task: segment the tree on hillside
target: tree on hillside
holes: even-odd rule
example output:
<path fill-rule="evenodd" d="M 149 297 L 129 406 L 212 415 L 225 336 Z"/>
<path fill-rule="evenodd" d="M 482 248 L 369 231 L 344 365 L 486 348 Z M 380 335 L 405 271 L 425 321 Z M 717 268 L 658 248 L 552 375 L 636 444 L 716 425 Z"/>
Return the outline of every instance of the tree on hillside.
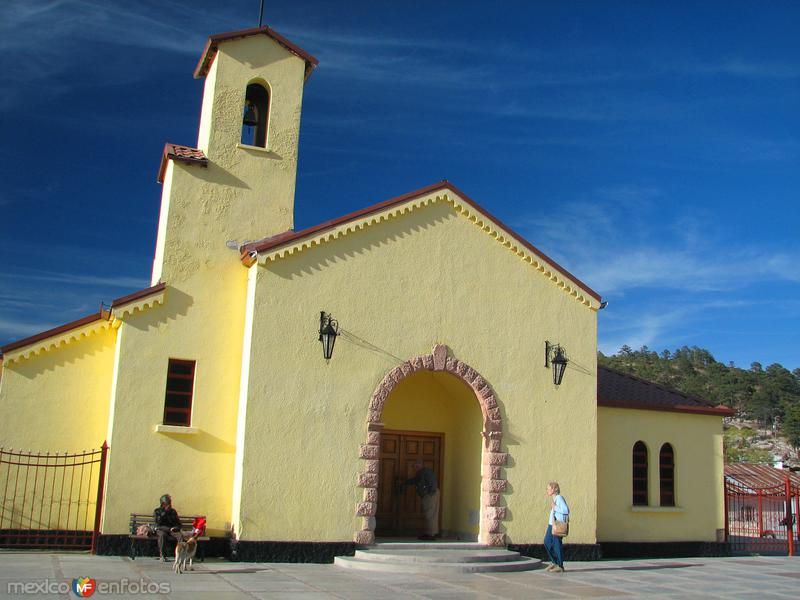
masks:
<path fill-rule="evenodd" d="M 638 376 L 700 398 L 714 404 L 721 404 L 732 407 L 743 417 L 757 419 L 765 428 L 783 422 L 782 428 L 786 430 L 790 412 L 794 414 L 793 407 L 800 406 L 800 367 L 790 371 L 779 364 L 771 364 L 765 369 L 760 362 L 754 361 L 748 369 L 737 368 L 732 362 L 726 365 L 717 361 L 709 351 L 701 348 L 684 346 L 672 352 L 667 350 L 657 353 L 644 346 L 637 351 L 626 345 L 617 354 L 609 356 L 598 353 L 599 364 Z"/>
<path fill-rule="evenodd" d="M 784 434 L 787 438 L 788 443 L 793 446 L 796 450 L 800 450 L 800 402 L 790 407 L 786 410 L 782 428 Z"/>

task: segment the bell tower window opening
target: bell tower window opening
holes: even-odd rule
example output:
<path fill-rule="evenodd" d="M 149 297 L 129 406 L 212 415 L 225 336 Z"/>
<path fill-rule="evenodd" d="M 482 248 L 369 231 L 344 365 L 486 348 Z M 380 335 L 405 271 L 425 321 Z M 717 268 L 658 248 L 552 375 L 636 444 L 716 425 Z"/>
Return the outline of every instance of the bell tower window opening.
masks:
<path fill-rule="evenodd" d="M 269 93 L 263 85 L 256 83 L 252 83 L 247 86 L 246 90 L 242 129 L 241 144 L 266 148 L 269 105 Z"/>

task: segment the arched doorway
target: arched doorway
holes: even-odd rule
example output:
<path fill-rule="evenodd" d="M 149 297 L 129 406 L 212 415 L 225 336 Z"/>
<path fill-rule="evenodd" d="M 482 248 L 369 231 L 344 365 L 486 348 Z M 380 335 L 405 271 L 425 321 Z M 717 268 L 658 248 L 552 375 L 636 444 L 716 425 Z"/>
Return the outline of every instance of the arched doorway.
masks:
<path fill-rule="evenodd" d="M 354 534 L 354 540 L 361 544 L 374 544 L 380 473 L 381 443 L 385 425 L 382 419 L 386 402 L 390 395 L 397 390 L 399 395 L 405 388 L 432 378 L 447 382 L 447 377 L 456 379 L 452 385 L 467 386 L 479 405 L 482 439 L 480 453 L 475 455 L 480 464 L 479 530 L 478 537 L 480 542 L 495 546 L 505 545 L 505 535 L 502 531 L 502 524 L 506 511 L 503 500 L 506 484 L 503 468 L 507 460 L 507 454 L 501 452 L 502 424 L 501 414 L 491 387 L 481 375 L 470 366 L 448 355 L 448 348 L 443 345 L 436 345 L 431 354 L 416 357 L 407 361 L 387 374 L 373 393 L 368 410 L 366 443 L 360 446 L 360 456 L 364 461 L 364 468 L 358 479 L 358 487 L 363 489 L 363 500 L 357 504 L 356 514 L 362 517 L 362 528 Z M 403 419 L 415 419 L 413 411 L 400 412 L 389 416 L 397 423 L 404 423 Z M 456 400 L 463 392 L 455 392 Z M 408 379 L 415 374 L 419 374 L 413 379 Z M 452 522 L 460 523 L 456 517 Z"/>

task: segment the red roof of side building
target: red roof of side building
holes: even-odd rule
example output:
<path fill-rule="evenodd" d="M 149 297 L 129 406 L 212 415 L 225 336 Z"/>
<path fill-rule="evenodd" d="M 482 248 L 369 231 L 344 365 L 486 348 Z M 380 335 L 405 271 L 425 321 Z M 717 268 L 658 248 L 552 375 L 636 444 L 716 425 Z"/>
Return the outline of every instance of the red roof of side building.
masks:
<path fill-rule="evenodd" d="M 724 416 L 733 416 L 736 412 L 730 408 L 721 405 L 715 406 L 699 398 L 691 396 L 665 386 L 648 381 L 635 376 L 598 365 L 597 390 L 597 400 L 598 406 L 617 408 L 625 408 Z"/>
<path fill-rule="evenodd" d="M 800 487 L 800 474 L 791 471 L 787 469 L 778 469 L 771 466 L 762 464 L 740 463 L 733 463 L 724 465 L 724 471 L 725 477 L 733 480 L 749 488 L 784 487 L 787 476 L 795 487 Z"/>
<path fill-rule="evenodd" d="M 358 219 L 387 208 L 439 190 L 449 190 L 456 194 L 468 204 L 486 216 L 498 226 L 506 231 L 529 250 L 550 263 L 554 268 L 574 282 L 594 298 L 601 301 L 600 295 L 514 231 L 470 198 L 447 180 L 443 181 L 373 205 L 337 218 L 297 232 L 289 231 L 246 244 L 241 248 L 242 260 L 246 265 L 250 262 L 249 255 L 252 251 L 259 252 L 276 248 L 293 243 L 307 237 Z"/>
<path fill-rule="evenodd" d="M 184 163 L 198 165 L 204 168 L 208 167 L 208 159 L 201 149 L 167 143 L 164 148 L 157 178 L 157 183 L 163 183 L 168 160 L 173 160 Z"/>
<path fill-rule="evenodd" d="M 0 355 L 11 351 L 86 325 L 107 317 L 100 311 L 79 319 L 11 343 L 4 346 L 0 347 Z M 116 307 L 161 291 L 165 289 L 166 283 L 160 283 L 156 285 L 113 300 L 111 304 L 112 309 Z"/>
<path fill-rule="evenodd" d="M 219 44 L 230 40 L 264 34 L 268 36 L 305 61 L 305 80 L 309 77 L 314 68 L 319 64 L 318 60 L 313 56 L 276 32 L 267 25 L 260 28 L 253 28 L 218 34 L 210 35 L 200 60 L 194 72 L 194 77 L 198 78 L 206 76 L 218 49 Z"/>

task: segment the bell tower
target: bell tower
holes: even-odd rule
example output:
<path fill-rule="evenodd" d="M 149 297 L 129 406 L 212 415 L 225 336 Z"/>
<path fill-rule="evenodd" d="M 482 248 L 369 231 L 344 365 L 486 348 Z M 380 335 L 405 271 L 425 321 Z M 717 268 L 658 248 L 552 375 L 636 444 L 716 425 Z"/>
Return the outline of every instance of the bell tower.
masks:
<path fill-rule="evenodd" d="M 267 26 L 210 36 L 194 74 L 195 78 L 205 78 L 197 148 L 167 144 L 158 179 L 163 183 L 161 212 L 152 281 L 178 282 L 190 275 L 186 265 L 213 266 L 228 258 L 239 259 L 227 246 L 277 234 L 292 229 L 301 108 L 305 81 L 318 63 L 316 59 Z"/>

